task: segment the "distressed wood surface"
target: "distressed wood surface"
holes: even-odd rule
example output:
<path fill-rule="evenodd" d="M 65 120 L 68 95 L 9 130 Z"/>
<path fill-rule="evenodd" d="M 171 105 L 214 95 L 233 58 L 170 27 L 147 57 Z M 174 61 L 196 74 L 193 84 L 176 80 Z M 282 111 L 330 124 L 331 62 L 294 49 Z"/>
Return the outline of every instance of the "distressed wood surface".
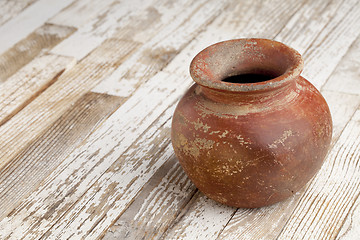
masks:
<path fill-rule="evenodd" d="M 48 51 L 54 46 L 67 37 L 77 29 L 70 27 L 64 27 L 59 25 L 45 24 L 17 43 L 0 56 L 0 83 L 6 81 L 6 79 L 15 73 L 29 62 L 38 55 Z"/>
<path fill-rule="evenodd" d="M 60 117 L 35 140 L 16 156 L 7 167 L 1 170 L 0 177 L 0 217 L 1 219 L 24 197 L 37 187 L 39 180 L 44 179 L 54 168 L 58 166 L 65 157 L 91 133 L 91 131 L 101 124 L 102 120 L 114 112 L 118 106 L 120 106 L 124 99 L 117 97 L 103 94 L 87 93 L 82 97 Z M 31 163 L 27 159 L 32 159 Z"/>
<path fill-rule="evenodd" d="M 5 22 L 14 17 L 21 12 L 26 8 L 35 2 L 37 0 L 15 0 L 17 1 L 9 0 L 2 0 L 4 1 L 0 1 L 0 25 L 4 24 Z"/>
<path fill-rule="evenodd" d="M 0 40 L 0 55 L 9 48 L 32 32 L 37 28 L 44 24 L 44 22 L 54 15 L 63 8 L 70 4 L 74 0 L 65 0 L 61 1 L 55 0 L 38 0 L 25 9 L 20 13 L 6 22 L 6 23 L 0 26 L 0 36 L 2 36 Z"/>
<path fill-rule="evenodd" d="M 360 2 L 355 0 L 332 1 L 226 0 L 188 0 L 184 1 L 162 0 L 109 0 L 101 1 L 79 0 L 42 0 L 8 1 L 0 1 L 0 150 L 0 239 L 7 239 L 212 239 L 356 239 L 360 231 L 359 167 L 360 151 Z M 321 90 L 329 105 L 333 118 L 334 129 L 331 149 L 322 168 L 309 184 L 289 199 L 274 205 L 257 209 L 237 209 L 219 204 L 203 195 L 190 181 L 177 161 L 170 143 L 171 116 L 179 99 L 192 83 L 187 69 L 193 56 L 208 45 L 219 41 L 241 37 L 261 37 L 275 39 L 295 48 L 304 56 L 305 64 L 303 75 Z"/>
<path fill-rule="evenodd" d="M 0 104 L 0 126 L 20 111 L 35 98 L 39 95 L 55 82 L 60 75 L 67 69 L 71 68 L 75 63 L 74 58 L 52 55 L 45 55 L 36 59 L 35 59 L 25 67 L 19 71 L 11 78 L 3 84 L 1 85 Z"/>

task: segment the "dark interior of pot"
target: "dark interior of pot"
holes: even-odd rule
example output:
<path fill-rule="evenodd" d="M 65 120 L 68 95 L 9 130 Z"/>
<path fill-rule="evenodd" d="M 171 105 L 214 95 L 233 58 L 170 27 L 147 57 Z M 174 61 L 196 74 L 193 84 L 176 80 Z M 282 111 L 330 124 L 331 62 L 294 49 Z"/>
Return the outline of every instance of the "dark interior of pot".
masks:
<path fill-rule="evenodd" d="M 222 80 L 223 82 L 236 83 L 240 84 L 249 83 L 253 83 L 267 81 L 277 77 L 279 76 L 273 75 L 267 74 L 267 75 L 260 73 L 244 73 L 246 74 L 242 74 L 230 76 L 223 79 Z"/>

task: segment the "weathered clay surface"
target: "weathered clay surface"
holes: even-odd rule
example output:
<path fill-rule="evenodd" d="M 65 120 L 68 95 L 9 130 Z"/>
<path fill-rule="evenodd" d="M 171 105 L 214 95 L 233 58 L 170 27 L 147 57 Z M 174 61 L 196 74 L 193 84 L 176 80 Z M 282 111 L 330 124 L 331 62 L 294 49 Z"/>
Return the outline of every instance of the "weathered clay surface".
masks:
<path fill-rule="evenodd" d="M 301 56 L 294 50 L 276 41 L 261 39 L 240 39 L 215 44 L 204 50 L 196 56 L 191 64 L 190 71 L 195 83 L 181 99 L 174 113 L 172 125 L 172 141 L 175 152 L 183 168 L 195 185 L 207 196 L 217 201 L 231 206 L 252 208 L 273 204 L 289 197 L 304 186 L 319 170 L 327 153 L 332 133 L 332 123 L 329 109 L 324 99 L 314 86 L 300 75 L 303 66 Z M 241 84 L 221 81 L 226 77 L 246 73 L 258 73 L 279 76 L 267 81 Z"/>

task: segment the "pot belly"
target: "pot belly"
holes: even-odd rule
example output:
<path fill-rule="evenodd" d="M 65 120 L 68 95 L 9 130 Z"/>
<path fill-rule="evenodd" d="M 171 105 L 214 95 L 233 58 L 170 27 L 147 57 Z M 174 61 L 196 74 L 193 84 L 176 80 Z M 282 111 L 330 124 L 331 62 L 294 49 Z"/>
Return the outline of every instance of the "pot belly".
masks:
<path fill-rule="evenodd" d="M 295 100 L 286 106 L 269 108 L 263 111 L 250 111 L 246 113 L 235 106 L 223 106 L 217 103 L 215 108 L 203 110 L 204 100 L 200 94 L 196 93 L 196 86 L 192 87 L 180 102 L 174 114 L 172 126 L 172 141 L 175 152 L 184 170 L 196 186 L 207 196 L 217 201 L 231 206 L 252 208 L 273 204 L 289 197 L 303 187 L 317 172 L 320 168 L 330 143 L 332 127 L 329 110 L 322 96 L 304 78 L 299 82 L 301 91 Z M 226 109 L 226 114 L 219 112 L 219 109 Z"/>

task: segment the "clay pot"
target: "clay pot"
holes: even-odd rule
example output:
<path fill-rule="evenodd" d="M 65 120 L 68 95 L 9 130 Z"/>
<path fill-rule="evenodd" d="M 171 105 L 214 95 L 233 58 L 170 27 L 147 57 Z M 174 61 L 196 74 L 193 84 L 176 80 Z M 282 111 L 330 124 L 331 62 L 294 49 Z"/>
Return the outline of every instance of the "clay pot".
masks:
<path fill-rule="evenodd" d="M 198 189 L 210 198 L 229 206 L 252 208 L 273 204 L 289 197 L 302 188 L 319 170 L 327 153 L 330 144 L 332 132 L 332 122 L 329 109 L 323 97 L 315 87 L 300 75 L 303 65 L 301 55 L 293 49 L 279 42 L 265 39 L 238 39 L 218 43 L 203 50 L 193 60 L 190 67 L 190 75 L 196 83 L 187 91 L 178 104 L 173 117 L 171 137 L 174 150 L 184 170 Z"/>

